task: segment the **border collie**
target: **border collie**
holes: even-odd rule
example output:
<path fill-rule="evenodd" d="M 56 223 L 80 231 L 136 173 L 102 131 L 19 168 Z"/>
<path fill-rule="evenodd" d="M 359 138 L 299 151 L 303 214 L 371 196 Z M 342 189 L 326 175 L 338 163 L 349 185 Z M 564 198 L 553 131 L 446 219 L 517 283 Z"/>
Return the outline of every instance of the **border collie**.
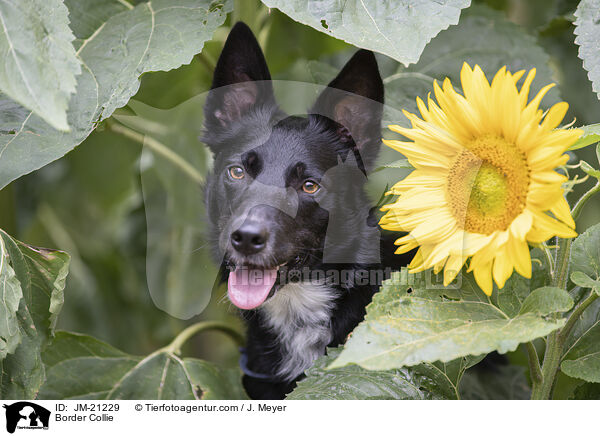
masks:
<path fill-rule="evenodd" d="M 382 265 L 380 244 L 393 252 L 393 244 L 382 243 L 376 217 L 364 190 L 368 172 L 372 169 L 381 143 L 381 124 L 384 89 L 373 52 L 359 49 L 303 116 L 289 116 L 278 107 L 265 57 L 250 29 L 242 23 L 237 23 L 230 32 L 215 69 L 212 88 L 205 102 L 204 141 L 214 154 L 214 167 L 207 180 L 205 198 L 215 259 L 220 262 L 230 301 L 239 308 L 247 326 L 247 342 L 240 359 L 245 389 L 253 399 L 283 399 L 317 357 L 325 354 L 326 348 L 338 346 L 364 317 L 366 307 L 386 275 Z M 406 256 L 395 256 L 396 268 L 405 263 Z"/>

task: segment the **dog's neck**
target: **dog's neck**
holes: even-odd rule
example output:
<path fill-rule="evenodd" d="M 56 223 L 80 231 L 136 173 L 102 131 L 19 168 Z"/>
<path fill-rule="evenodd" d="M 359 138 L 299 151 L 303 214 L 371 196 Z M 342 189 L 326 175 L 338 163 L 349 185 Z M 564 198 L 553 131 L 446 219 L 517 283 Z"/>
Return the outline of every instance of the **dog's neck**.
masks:
<path fill-rule="evenodd" d="M 308 368 L 316 358 L 324 354 L 325 348 L 332 341 L 331 320 L 334 302 L 340 291 L 326 285 L 306 283 L 290 283 L 284 286 L 259 309 L 263 317 L 264 326 L 274 334 L 282 350 L 282 358 L 274 372 L 275 376 L 289 382 L 294 380 Z"/>

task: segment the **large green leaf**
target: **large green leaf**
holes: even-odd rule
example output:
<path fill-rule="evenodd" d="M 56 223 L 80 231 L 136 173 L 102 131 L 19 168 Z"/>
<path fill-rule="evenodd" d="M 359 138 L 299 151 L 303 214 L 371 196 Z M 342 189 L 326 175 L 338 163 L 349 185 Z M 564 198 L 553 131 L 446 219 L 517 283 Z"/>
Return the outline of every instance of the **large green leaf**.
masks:
<path fill-rule="evenodd" d="M 600 306 L 597 300 L 585 310 L 569 337 L 561 368 L 564 373 L 572 377 L 579 378 L 591 382 L 600 382 Z M 577 237 L 571 247 L 571 267 L 572 271 L 571 280 L 576 284 L 584 288 L 591 288 L 593 292 L 600 293 L 600 224 L 596 224 Z"/>
<path fill-rule="evenodd" d="M 568 311 L 574 303 L 566 291 L 556 288 L 544 288 L 536 290 L 525 298 L 519 313 L 511 317 L 497 306 L 474 285 L 472 278 L 463 273 L 462 286 L 457 289 L 439 289 L 429 290 L 421 288 L 422 283 L 408 284 L 401 274 L 395 274 L 391 280 L 387 281 L 368 307 L 365 319 L 354 331 L 342 353 L 330 367 L 335 368 L 354 363 L 368 369 L 379 370 L 438 361 L 447 362 L 462 356 L 486 354 L 492 351 L 505 352 L 515 350 L 518 345 L 546 335 L 564 324 L 565 320 L 546 316 L 552 313 Z"/>
<path fill-rule="evenodd" d="M 470 0 L 445 0 L 441 1 L 421 0 L 407 0 L 400 3 L 390 0 L 352 0 L 348 1 L 332 0 L 262 0 L 268 7 L 277 8 L 295 20 L 356 46 L 385 54 L 407 65 L 418 61 L 420 55 L 427 43 L 442 30 L 458 22 L 461 9 L 470 5 Z"/>
<path fill-rule="evenodd" d="M 577 284 L 583 287 L 595 288 L 595 292 L 600 292 L 600 287 L 596 285 L 600 277 L 600 224 L 596 224 L 577 237 L 572 245 L 571 252 L 571 259 L 570 259 L 572 274 L 571 278 Z"/>
<path fill-rule="evenodd" d="M 378 58 L 384 81 L 386 93 L 386 106 L 390 106 L 397 111 L 404 109 L 415 112 L 416 108 L 415 98 L 419 96 L 425 99 L 433 89 L 433 80 L 449 77 L 457 88 L 460 84 L 460 71 L 465 61 L 472 66 L 478 63 L 490 80 L 502 65 L 513 71 L 536 68 L 536 78 L 532 86 L 533 92 L 554 81 L 549 57 L 532 36 L 525 32 L 522 28 L 507 20 L 503 14 L 480 5 L 474 5 L 462 12 L 459 24 L 443 31 L 427 45 L 419 61 L 409 67 L 403 67 L 394 62 L 389 66 L 385 58 Z M 309 74 L 316 83 L 325 84 L 332 80 L 343 65 L 337 57 L 333 67 L 323 62 L 312 61 L 308 63 Z M 558 100 L 558 92 L 552 89 L 544 101 L 548 102 Z M 391 119 L 387 116 L 386 121 L 400 123 L 400 119 Z"/>
<path fill-rule="evenodd" d="M 307 378 L 299 382 L 295 390 L 286 399 L 301 400 L 343 399 L 349 400 L 384 399 L 458 399 L 457 382 L 455 378 L 458 374 L 454 368 L 449 369 L 450 376 L 443 370 L 447 369 L 442 365 L 423 364 L 415 367 L 373 371 L 367 370 L 355 365 L 329 370 L 325 369 L 341 354 L 342 348 L 328 349 L 327 355 L 316 360 L 312 368 L 307 371 Z M 465 366 L 461 361 L 457 363 L 456 370 L 462 365 L 461 376 Z"/>
<path fill-rule="evenodd" d="M 592 84 L 593 90 L 600 96 L 600 46 L 598 43 L 600 40 L 600 0 L 582 0 L 579 4 L 575 13 L 576 18 L 575 25 L 576 42 L 580 47 L 579 52 L 579 56 L 583 61 L 584 68 L 588 71 L 588 76 Z"/>
<path fill-rule="evenodd" d="M 8 252 L 5 247 L 4 240 L 0 236 L 0 359 L 4 359 L 9 353 L 13 353 L 21 340 L 21 334 L 17 318 L 17 312 L 22 295 L 21 285 L 9 263 L 9 257 Z"/>
<path fill-rule="evenodd" d="M 567 346 L 561 366 L 561 370 L 566 374 L 573 377 L 596 383 L 600 382 L 600 302 L 598 300 L 588 307 L 584 312 L 572 332 L 568 340 Z"/>
<path fill-rule="evenodd" d="M 428 75 L 438 79 L 449 77 L 455 86 L 460 83 L 460 71 L 465 61 L 472 66 L 478 64 L 490 80 L 500 68 L 506 66 L 511 72 L 536 67 L 536 78 L 532 87 L 532 92 L 554 81 L 548 54 L 536 43 L 536 39 L 523 30 L 523 28 L 507 20 L 504 14 L 481 5 L 475 5 L 463 12 L 459 24 L 444 31 L 429 44 L 417 64 L 411 66 L 405 70 Z"/>
<path fill-rule="evenodd" d="M 0 238 L 7 254 L 4 261 L 9 261 L 22 290 L 22 294 L 16 314 L 21 341 L 13 352 L 0 361 L 0 398 L 20 399 L 25 398 L 34 398 L 44 380 L 44 369 L 41 359 L 41 351 L 52 335 L 58 314 L 63 306 L 63 292 L 69 264 L 69 256 L 63 252 L 32 247 L 15 240 L 0 230 Z M 0 282 L 9 277 L 0 273 Z"/>
<path fill-rule="evenodd" d="M 591 382 L 600 383 L 600 347 L 597 345 L 600 340 L 600 328 L 595 328 L 589 332 L 578 342 L 576 347 L 571 350 L 561 365 L 561 370 L 566 374 L 571 377 L 579 378 Z"/>
<path fill-rule="evenodd" d="M 92 337 L 66 332 L 58 332 L 54 340 L 44 353 L 43 358 L 47 368 L 47 380 L 40 391 L 39 399 L 161 399 L 165 400 L 186 399 L 246 399 L 241 382 L 241 374 L 239 369 L 226 369 L 198 359 L 182 358 L 166 350 L 160 350 L 144 358 L 127 354 Z"/>
<path fill-rule="evenodd" d="M 441 80 L 448 76 L 456 88 L 460 87 L 460 71 L 465 61 L 472 66 L 479 65 L 490 80 L 503 65 L 513 72 L 523 69 L 536 68 L 537 76 L 532 86 L 532 92 L 538 91 L 543 86 L 554 81 L 551 69 L 549 65 L 550 58 L 532 37 L 515 24 L 507 20 L 503 14 L 483 6 L 475 5 L 463 12 L 458 26 L 454 26 L 442 32 L 428 44 L 418 62 L 406 68 L 400 66 L 396 71 L 384 78 L 386 93 L 386 112 L 384 116 L 384 122 L 407 125 L 408 121 L 401 113 L 401 108 L 416 114 L 417 110 L 415 99 L 418 96 L 425 100 L 429 92 L 433 92 L 433 79 Z M 558 91 L 551 90 L 544 103 L 556 101 L 558 97 Z"/>
<path fill-rule="evenodd" d="M 74 398 L 103 399 L 123 375 L 137 365 L 141 358 L 128 355 L 100 341 L 88 336 L 64 332 L 57 332 L 55 339 L 44 352 L 43 359 L 47 369 L 47 380 L 41 389 L 38 398 L 43 399 L 59 399 Z"/>
<path fill-rule="evenodd" d="M 138 89 L 140 75 L 150 71 L 169 70 L 190 62 L 193 56 L 202 50 L 204 43 L 211 38 L 215 29 L 223 23 L 232 6 L 231 0 L 216 1 L 206 0 L 156 0 L 140 3 L 134 7 L 125 1 L 109 0 L 94 2 L 87 0 L 68 0 L 67 5 L 76 39 L 75 46 L 83 67 L 82 74 L 77 77 L 77 91 L 71 99 L 67 116 L 72 132 L 64 133 L 57 131 L 31 112 L 16 109 L 8 113 L 1 111 L 0 124 L 3 128 L 0 134 L 0 189 L 11 181 L 61 157 L 85 139 L 95 127 L 97 122 L 110 116 L 116 108 L 123 106 Z M 0 108 L 8 104 L 0 98 Z"/>
<path fill-rule="evenodd" d="M 8 0 L 0 3 L 0 64 L 4 65 L 0 71 L 0 90 L 16 101 L 32 111 L 56 129 L 68 130 L 67 115 L 68 100 L 75 89 L 76 81 L 75 76 L 82 72 L 72 44 L 74 36 L 69 26 L 68 11 L 62 0 Z"/>

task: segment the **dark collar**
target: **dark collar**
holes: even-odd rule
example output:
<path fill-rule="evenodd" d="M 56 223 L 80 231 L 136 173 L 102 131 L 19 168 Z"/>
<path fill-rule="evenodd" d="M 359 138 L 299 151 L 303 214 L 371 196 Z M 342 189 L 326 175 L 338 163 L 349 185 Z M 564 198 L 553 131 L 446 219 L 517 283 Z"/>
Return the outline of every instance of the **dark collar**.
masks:
<path fill-rule="evenodd" d="M 243 373 L 248 376 L 254 378 L 259 379 L 265 382 L 272 383 L 280 383 L 284 381 L 275 376 L 270 374 L 260 373 L 253 371 L 248 368 L 248 356 L 245 348 L 242 347 L 238 349 L 240 352 L 239 365 Z"/>

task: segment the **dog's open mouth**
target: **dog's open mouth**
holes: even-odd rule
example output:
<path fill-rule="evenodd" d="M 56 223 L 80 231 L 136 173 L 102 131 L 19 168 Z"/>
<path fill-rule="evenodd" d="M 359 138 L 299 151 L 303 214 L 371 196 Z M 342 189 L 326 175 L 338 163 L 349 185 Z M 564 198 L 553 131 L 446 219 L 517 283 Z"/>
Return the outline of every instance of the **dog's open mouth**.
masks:
<path fill-rule="evenodd" d="M 271 268 L 266 268 L 248 265 L 242 266 L 238 266 L 229 273 L 228 282 L 228 296 L 231 302 L 240 309 L 248 310 L 256 308 L 265 302 L 270 296 L 278 281 L 280 269 L 293 267 L 303 262 L 306 258 L 305 256 L 297 256 L 294 260 Z"/>
<path fill-rule="evenodd" d="M 230 272 L 228 282 L 228 296 L 231 302 L 239 308 L 247 310 L 256 308 L 262 304 L 268 297 L 278 277 L 279 266 L 273 269 L 257 269 L 246 267 L 237 267 L 234 271 Z"/>

